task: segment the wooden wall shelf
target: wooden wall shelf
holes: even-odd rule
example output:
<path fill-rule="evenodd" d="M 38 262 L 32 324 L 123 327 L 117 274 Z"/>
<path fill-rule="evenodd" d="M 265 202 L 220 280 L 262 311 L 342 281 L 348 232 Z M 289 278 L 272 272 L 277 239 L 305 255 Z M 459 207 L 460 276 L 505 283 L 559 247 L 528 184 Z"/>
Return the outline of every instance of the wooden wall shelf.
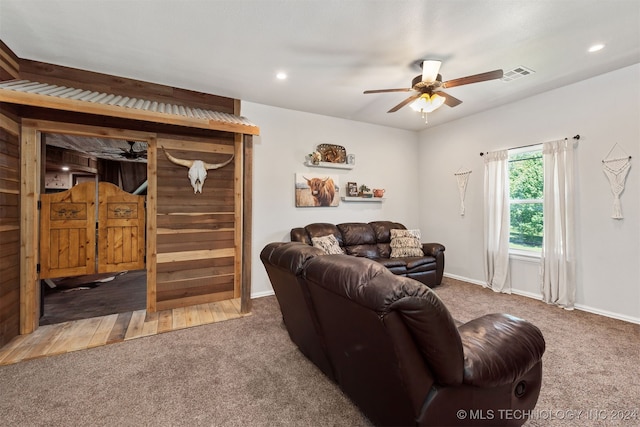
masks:
<path fill-rule="evenodd" d="M 307 160 L 303 163 L 308 167 L 321 168 L 326 168 L 341 169 L 350 170 L 354 168 L 354 165 L 343 163 L 320 162 L 318 163 L 320 164 L 314 164 Z"/>

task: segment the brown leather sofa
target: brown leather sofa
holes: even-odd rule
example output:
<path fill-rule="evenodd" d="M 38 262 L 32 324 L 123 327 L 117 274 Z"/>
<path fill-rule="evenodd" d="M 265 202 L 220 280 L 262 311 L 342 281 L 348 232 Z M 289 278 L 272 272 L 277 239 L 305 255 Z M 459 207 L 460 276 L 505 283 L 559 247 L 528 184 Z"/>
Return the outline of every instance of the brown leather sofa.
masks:
<path fill-rule="evenodd" d="M 444 304 L 430 288 L 414 280 L 392 274 L 381 264 L 366 258 L 324 254 L 320 249 L 298 242 L 279 242 L 266 245 L 260 255 L 276 294 L 289 335 L 302 352 L 336 383 L 375 425 L 410 426 L 452 426 L 456 425 L 479 426 L 522 425 L 535 405 L 540 391 L 542 370 L 541 359 L 545 349 L 545 342 L 539 329 L 527 321 L 505 314 L 490 314 L 457 326 Z"/>
<path fill-rule="evenodd" d="M 347 255 L 370 258 L 383 265 L 396 275 L 406 276 L 417 280 L 431 287 L 439 285 L 442 279 L 444 270 L 444 255 L 445 247 L 438 243 L 422 243 L 423 256 L 390 258 L 391 229 L 407 229 L 403 224 L 389 221 L 377 221 L 368 223 L 351 222 L 334 225 L 329 223 L 315 223 L 302 227 L 292 229 L 290 233 L 291 241 L 297 241 L 312 245 L 312 237 L 320 237 L 333 234 Z"/>

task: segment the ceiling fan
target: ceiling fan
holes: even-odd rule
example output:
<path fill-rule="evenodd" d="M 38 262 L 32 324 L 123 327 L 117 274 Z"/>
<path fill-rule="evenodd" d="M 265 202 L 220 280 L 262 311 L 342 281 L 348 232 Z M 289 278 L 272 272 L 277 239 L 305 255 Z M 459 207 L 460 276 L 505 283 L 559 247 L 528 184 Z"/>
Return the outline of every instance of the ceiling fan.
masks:
<path fill-rule="evenodd" d="M 434 60 L 424 60 L 421 62 L 422 74 L 415 77 L 412 81 L 410 88 L 367 90 L 363 94 L 398 92 L 416 92 L 389 110 L 388 113 L 392 113 L 397 111 L 408 104 L 416 111 L 421 112 L 426 122 L 426 114 L 433 111 L 438 108 L 443 104 L 454 107 L 462 103 L 462 101 L 444 92 L 443 89 L 447 89 L 468 84 L 477 83 L 490 80 L 499 79 L 503 77 L 503 70 L 499 69 L 487 72 L 442 82 L 442 76 L 438 73 L 442 61 Z"/>
<path fill-rule="evenodd" d="M 145 149 L 138 151 L 134 150 L 134 146 L 136 143 L 136 141 L 127 141 L 130 147 L 128 150 L 123 148 L 119 148 L 122 152 L 118 154 L 120 155 L 127 159 L 137 159 L 146 158 L 147 156 L 147 150 Z"/>

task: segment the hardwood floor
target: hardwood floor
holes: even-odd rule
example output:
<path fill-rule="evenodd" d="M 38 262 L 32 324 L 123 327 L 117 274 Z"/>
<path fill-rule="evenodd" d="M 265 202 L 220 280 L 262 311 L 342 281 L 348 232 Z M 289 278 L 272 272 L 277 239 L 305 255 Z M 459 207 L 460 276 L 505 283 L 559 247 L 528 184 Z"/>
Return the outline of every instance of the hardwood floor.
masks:
<path fill-rule="evenodd" d="M 17 336 L 5 346 L 0 349 L 0 365 L 7 365 L 26 360 L 70 352 L 162 333 L 185 328 L 237 318 L 244 316 L 240 311 L 240 299 L 223 301 L 150 313 L 144 309 L 41 326 L 33 334 Z"/>

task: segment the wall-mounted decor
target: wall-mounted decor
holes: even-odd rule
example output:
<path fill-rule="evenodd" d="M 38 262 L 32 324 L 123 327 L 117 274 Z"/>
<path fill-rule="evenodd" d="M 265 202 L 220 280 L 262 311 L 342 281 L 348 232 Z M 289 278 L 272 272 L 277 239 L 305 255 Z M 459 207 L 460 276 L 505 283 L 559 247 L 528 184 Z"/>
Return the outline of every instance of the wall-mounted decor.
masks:
<path fill-rule="evenodd" d="M 71 188 L 71 176 L 69 173 L 53 172 L 47 172 L 45 178 L 45 187 L 48 191 L 50 189 L 61 190 L 66 190 Z"/>
<path fill-rule="evenodd" d="M 460 201 L 460 215 L 463 216 L 465 215 L 465 207 L 464 202 L 466 191 L 467 184 L 469 176 L 472 171 L 470 170 L 461 170 L 462 168 L 457 171 L 454 175 L 456 177 L 459 191 Z"/>
<path fill-rule="evenodd" d="M 322 174 L 297 173 L 295 179 L 295 195 L 296 207 L 334 207 L 339 205 L 340 198 L 339 195 L 339 180 L 338 176 Z"/>
<path fill-rule="evenodd" d="M 202 193 L 202 189 L 207 175 L 207 171 L 221 168 L 230 163 L 234 159 L 233 153 L 230 158 L 224 162 L 220 163 L 208 163 L 201 160 L 193 160 L 176 158 L 162 147 L 161 148 L 165 155 L 172 163 L 189 168 L 188 171 L 188 177 L 191 183 L 194 193 Z"/>
<path fill-rule="evenodd" d="M 623 219 L 620 199 L 620 195 L 624 190 L 626 178 L 631 165 L 631 158 L 616 142 L 610 150 L 605 159 L 602 160 L 603 171 L 609 181 L 614 198 L 612 214 L 612 218 L 617 219 Z M 622 154 L 612 156 L 613 152 L 617 147 Z"/>

